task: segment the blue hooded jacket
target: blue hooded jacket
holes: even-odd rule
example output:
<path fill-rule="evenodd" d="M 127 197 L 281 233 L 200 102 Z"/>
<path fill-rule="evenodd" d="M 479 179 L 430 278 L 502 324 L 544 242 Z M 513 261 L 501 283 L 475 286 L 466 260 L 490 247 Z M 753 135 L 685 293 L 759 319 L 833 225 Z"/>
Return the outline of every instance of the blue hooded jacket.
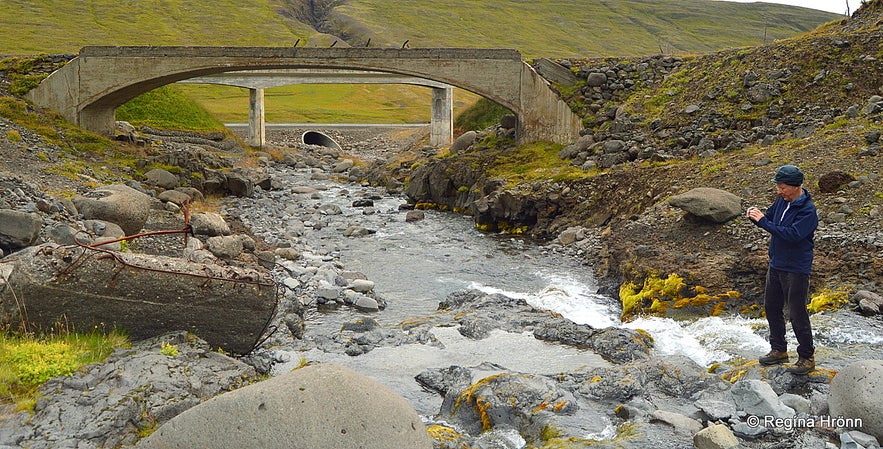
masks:
<path fill-rule="evenodd" d="M 766 211 L 764 217 L 754 223 L 771 234 L 769 249 L 770 267 L 782 271 L 809 275 L 813 259 L 814 237 L 814 232 L 818 226 L 818 217 L 816 208 L 809 193 L 804 188 L 802 195 L 795 199 L 786 210 L 787 202 L 780 196 Z"/>

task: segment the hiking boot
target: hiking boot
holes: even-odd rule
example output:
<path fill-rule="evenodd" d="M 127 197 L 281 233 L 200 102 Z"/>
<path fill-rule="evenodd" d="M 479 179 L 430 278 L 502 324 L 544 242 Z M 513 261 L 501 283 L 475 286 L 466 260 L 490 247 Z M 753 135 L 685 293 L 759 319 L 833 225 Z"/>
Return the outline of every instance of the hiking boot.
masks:
<path fill-rule="evenodd" d="M 770 365 L 780 364 L 788 361 L 788 356 L 787 352 L 783 351 L 771 350 L 770 352 L 763 356 L 758 359 L 760 364 L 769 366 Z"/>
<path fill-rule="evenodd" d="M 787 371 L 793 374 L 798 375 L 804 375 L 814 370 L 815 367 L 814 358 L 807 358 L 799 357 L 797 362 L 792 366 L 787 368 Z"/>

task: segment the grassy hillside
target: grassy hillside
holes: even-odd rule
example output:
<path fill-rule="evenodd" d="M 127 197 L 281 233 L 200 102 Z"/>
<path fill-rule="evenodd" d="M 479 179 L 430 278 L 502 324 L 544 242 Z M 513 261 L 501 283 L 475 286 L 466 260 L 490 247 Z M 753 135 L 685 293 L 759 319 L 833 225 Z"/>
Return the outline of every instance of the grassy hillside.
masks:
<path fill-rule="evenodd" d="M 74 6 L 69 0 L 4 0 L 0 13 L 0 30 L 16 30 L 0 34 L 0 54 L 75 53 L 84 45 L 230 45 L 288 46 L 301 39 L 300 45 L 327 45 L 331 37 L 321 35 L 313 26 L 296 19 L 308 20 L 353 45 L 364 45 L 370 37 L 373 46 L 398 46 L 408 39 L 411 47 L 514 47 L 527 56 L 566 57 L 622 56 L 660 53 L 705 52 L 725 48 L 762 44 L 765 36 L 767 41 L 797 35 L 839 16 L 805 8 L 768 4 L 749 4 L 703 0 L 454 0 L 438 2 L 407 0 L 313 0 L 316 5 L 342 4 L 319 17 L 298 17 L 306 0 L 254 0 L 247 2 L 232 0 L 168 0 L 161 2 L 141 0 L 93 0 Z"/>
<path fill-rule="evenodd" d="M 165 0 L 161 2 L 141 0 L 92 0 L 74 5 L 68 0 L 4 0 L 0 15 L 0 54 L 76 53 L 85 45 L 136 45 L 289 46 L 298 41 L 301 46 L 349 45 L 400 46 L 407 39 L 411 47 L 506 47 L 519 49 L 526 57 L 592 57 L 602 55 L 622 56 L 663 53 L 706 52 L 718 49 L 751 45 L 799 34 L 839 16 L 803 8 L 766 4 L 747 4 L 701 0 L 453 0 L 445 2 L 395 0 L 313 0 L 314 8 L 305 8 L 306 0 L 214 0 Z M 325 86 L 291 86 L 266 90 L 266 113 L 268 122 L 342 122 L 413 123 L 429 121 L 430 90 L 408 86 Z M 180 88 L 224 123 L 247 121 L 247 91 L 232 88 L 189 86 Z M 473 104 L 478 97 L 459 90 L 455 91 L 456 109 Z"/>
<path fill-rule="evenodd" d="M 528 57 L 619 56 L 665 53 L 703 53 L 724 48 L 763 44 L 765 33 L 767 42 L 809 31 L 824 22 L 836 19 L 837 15 L 808 9 L 769 4 L 748 4 L 702 0 L 588 0 L 578 1 L 546 0 L 511 0 L 507 1 L 457 0 L 434 2 L 407 0 L 360 0 L 348 2 L 337 10 L 363 24 L 373 42 L 398 43 L 410 40 L 409 45 L 418 47 L 465 46 L 516 48 Z"/>
<path fill-rule="evenodd" d="M 93 0 L 85 2 L 72 2 L 68 0 L 3 0 L 0 17 L 0 54 L 77 53 L 81 47 L 88 45 L 223 45 L 240 46 L 253 45 L 266 46 L 291 45 L 298 37 L 305 41 L 317 33 L 304 24 L 286 19 L 274 11 L 267 0 L 250 1 L 224 0 L 165 0 L 160 2 L 143 0 Z"/>

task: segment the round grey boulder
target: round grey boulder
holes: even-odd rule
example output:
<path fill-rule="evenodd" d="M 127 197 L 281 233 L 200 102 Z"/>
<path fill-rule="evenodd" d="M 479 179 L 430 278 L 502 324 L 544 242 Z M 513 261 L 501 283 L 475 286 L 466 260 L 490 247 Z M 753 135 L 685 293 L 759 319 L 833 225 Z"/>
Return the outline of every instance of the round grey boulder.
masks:
<path fill-rule="evenodd" d="M 740 198 L 732 193 L 720 189 L 704 188 L 695 188 L 682 194 L 674 196 L 669 200 L 669 204 L 695 216 L 717 223 L 724 223 L 740 215 L 742 211 Z"/>
<path fill-rule="evenodd" d="M 214 255 L 219 258 L 226 259 L 234 259 L 242 253 L 244 248 L 242 240 L 237 235 L 231 235 L 229 236 L 216 236 L 208 238 L 206 242 L 206 248 Z"/>
<path fill-rule="evenodd" d="M 452 143 L 450 147 L 450 151 L 453 155 L 461 152 L 465 150 L 474 144 L 477 138 L 477 133 L 474 131 L 467 131 L 460 136 Z"/>
<path fill-rule="evenodd" d="M 862 360 L 849 365 L 837 373 L 832 380 L 828 397 L 829 412 L 832 417 L 841 417 L 861 420 L 861 431 L 873 435 L 879 440 L 883 440 L 883 403 L 879 399 L 883 393 L 883 360 Z"/>
<path fill-rule="evenodd" d="M 149 217 L 152 200 L 150 196 L 124 185 L 109 185 L 91 191 L 84 195 L 74 197 L 73 202 L 79 212 L 87 219 L 96 219 L 115 223 L 121 227 L 128 236 L 138 233 L 143 227 Z"/>
<path fill-rule="evenodd" d="M 0 248 L 7 250 L 20 249 L 31 245 L 37 242 L 39 238 L 39 233 L 42 226 L 43 222 L 39 215 L 17 211 L 9 209 L 2 209 L 0 212 Z"/>
<path fill-rule="evenodd" d="M 138 444 L 138 448 L 241 448 L 250 447 L 268 449 L 354 449 L 359 448 L 386 449 L 429 449 L 433 446 L 420 418 L 408 402 L 389 388 L 348 368 L 330 364 L 322 364 L 302 368 L 213 398 L 176 416 Z"/>
<path fill-rule="evenodd" d="M 157 186 L 166 189 L 174 189 L 180 182 L 177 176 L 164 169 L 153 169 L 144 174 L 145 181 L 149 184 Z"/>
<path fill-rule="evenodd" d="M 192 215 L 190 224 L 193 231 L 196 235 L 218 236 L 231 235 L 231 230 L 228 224 L 220 214 L 209 212 L 200 212 Z"/>

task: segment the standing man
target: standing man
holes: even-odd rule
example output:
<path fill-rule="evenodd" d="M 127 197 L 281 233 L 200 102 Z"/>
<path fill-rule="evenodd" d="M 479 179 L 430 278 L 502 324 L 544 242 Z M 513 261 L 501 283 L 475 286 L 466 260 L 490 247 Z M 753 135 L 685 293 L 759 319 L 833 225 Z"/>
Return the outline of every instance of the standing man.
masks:
<path fill-rule="evenodd" d="M 759 227 L 770 233 L 769 254 L 770 260 L 766 280 L 764 299 L 765 314 L 770 328 L 770 352 L 758 360 L 763 365 L 781 364 L 788 360 L 785 330 L 784 305 L 788 305 L 792 327 L 798 342 L 798 361 L 787 369 L 790 373 L 801 375 L 809 373 L 815 368 L 813 336 L 808 312 L 806 308 L 809 286 L 809 278 L 813 257 L 813 236 L 818 224 L 817 211 L 808 191 L 801 187 L 804 180 L 804 173 L 795 165 L 782 165 L 777 171 L 773 179 L 778 197 L 765 213 L 754 207 L 748 208 L 746 216 Z"/>

